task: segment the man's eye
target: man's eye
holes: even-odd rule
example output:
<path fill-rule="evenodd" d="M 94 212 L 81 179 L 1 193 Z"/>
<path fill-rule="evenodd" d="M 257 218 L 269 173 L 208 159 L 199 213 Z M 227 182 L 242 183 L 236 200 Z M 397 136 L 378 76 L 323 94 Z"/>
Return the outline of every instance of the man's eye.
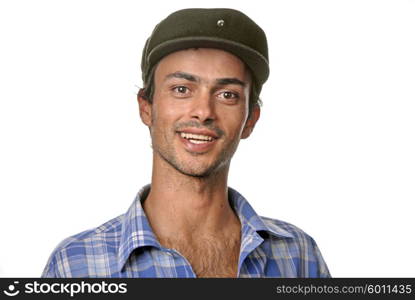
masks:
<path fill-rule="evenodd" d="M 174 87 L 173 90 L 173 91 L 181 94 L 185 94 L 190 90 L 187 87 L 183 86 L 176 86 L 178 87 Z"/>
<path fill-rule="evenodd" d="M 239 97 L 240 96 L 236 93 L 231 92 L 227 91 L 220 93 L 219 96 L 220 98 L 229 99 L 238 99 Z"/>

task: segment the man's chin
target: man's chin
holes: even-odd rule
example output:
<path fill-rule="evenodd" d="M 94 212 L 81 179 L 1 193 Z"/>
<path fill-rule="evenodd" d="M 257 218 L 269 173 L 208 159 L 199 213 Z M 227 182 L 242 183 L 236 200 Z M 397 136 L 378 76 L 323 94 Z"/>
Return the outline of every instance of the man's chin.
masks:
<path fill-rule="evenodd" d="M 193 158 L 187 157 L 184 159 L 178 159 L 173 156 L 163 155 L 163 153 L 159 152 L 160 156 L 172 167 L 177 171 L 182 174 L 188 176 L 196 178 L 207 178 L 216 175 L 220 170 L 222 165 L 223 168 L 223 163 L 219 163 L 218 161 L 211 161 L 209 162 L 205 161 L 201 158 Z"/>
<path fill-rule="evenodd" d="M 194 168 L 177 167 L 176 165 L 175 169 L 184 175 L 185 175 L 197 178 L 207 178 L 213 175 L 215 172 L 214 168 L 205 167 L 197 168 L 192 167 Z"/>

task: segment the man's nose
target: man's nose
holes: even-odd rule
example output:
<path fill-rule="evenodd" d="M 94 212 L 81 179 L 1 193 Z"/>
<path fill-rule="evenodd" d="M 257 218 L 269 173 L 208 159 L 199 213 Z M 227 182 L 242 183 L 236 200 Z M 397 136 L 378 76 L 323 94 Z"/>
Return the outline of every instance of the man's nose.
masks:
<path fill-rule="evenodd" d="M 206 122 L 207 121 L 211 121 L 216 119 L 215 108 L 215 103 L 213 99 L 211 98 L 213 97 L 209 91 L 201 91 L 192 101 L 192 105 L 190 113 L 192 119 L 197 119 L 202 123 Z"/>

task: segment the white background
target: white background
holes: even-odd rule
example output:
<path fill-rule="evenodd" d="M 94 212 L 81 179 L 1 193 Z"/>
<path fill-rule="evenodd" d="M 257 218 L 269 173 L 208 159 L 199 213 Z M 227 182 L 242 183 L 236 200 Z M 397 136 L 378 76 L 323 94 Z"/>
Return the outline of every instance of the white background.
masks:
<path fill-rule="evenodd" d="M 103 1 L 0 1 L 0 277 L 39 277 L 54 247 L 64 238 L 100 224 L 126 211 L 140 187 L 149 182 L 151 171 L 151 153 L 148 129 L 140 122 L 135 95 L 141 83 L 140 67 L 141 51 L 154 26 L 172 11 L 189 7 L 230 7 L 242 10 L 258 23 L 268 35 L 271 75 L 263 90 L 262 97 L 264 104 L 261 118 L 252 136 L 241 143 L 232 163 L 230 184 L 246 197 L 259 214 L 287 221 L 298 226 L 315 238 L 334 277 L 380 277 L 415 276 L 414 206 L 415 194 L 415 1 L 392 0 L 302 1 Z"/>

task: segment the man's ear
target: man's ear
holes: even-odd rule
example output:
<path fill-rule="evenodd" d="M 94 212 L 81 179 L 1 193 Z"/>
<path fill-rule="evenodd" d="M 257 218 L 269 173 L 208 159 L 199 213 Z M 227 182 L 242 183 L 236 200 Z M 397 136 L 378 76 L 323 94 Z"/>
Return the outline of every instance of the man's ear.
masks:
<path fill-rule="evenodd" d="M 151 103 L 146 99 L 145 98 L 144 93 L 144 89 L 140 89 L 137 95 L 137 99 L 139 107 L 140 116 L 142 121 L 145 125 L 149 127 L 151 126 L 152 116 Z"/>
<path fill-rule="evenodd" d="M 244 128 L 242 132 L 241 138 L 244 139 L 248 138 L 252 132 L 256 123 L 258 120 L 260 116 L 260 107 L 259 105 L 255 105 L 252 109 L 250 117 L 247 120 Z"/>

